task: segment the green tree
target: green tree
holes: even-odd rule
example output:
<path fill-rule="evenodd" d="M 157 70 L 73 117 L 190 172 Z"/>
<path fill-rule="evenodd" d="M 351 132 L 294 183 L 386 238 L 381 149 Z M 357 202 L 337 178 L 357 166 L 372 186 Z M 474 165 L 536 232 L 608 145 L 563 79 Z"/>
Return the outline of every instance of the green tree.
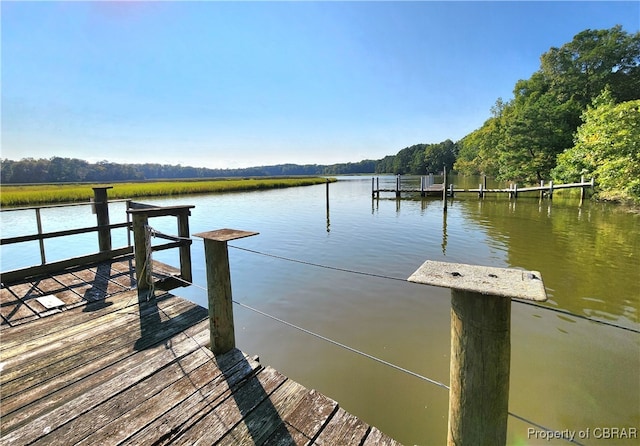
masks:
<path fill-rule="evenodd" d="M 458 146 L 450 140 L 446 140 L 437 144 L 430 144 L 425 147 L 424 152 L 425 168 L 427 169 L 420 172 L 415 172 L 416 174 L 433 173 L 443 170 L 443 167 L 446 167 L 448 171 L 451 171 L 455 162 L 458 150 Z"/>
<path fill-rule="evenodd" d="M 578 128 L 574 146 L 558 156 L 557 165 L 553 172 L 555 179 L 571 182 L 581 175 L 594 178 L 604 198 L 621 199 L 630 199 L 640 202 L 640 99 L 616 104 L 610 90 L 606 89 L 583 114 L 584 123 Z"/>
<path fill-rule="evenodd" d="M 500 136 L 496 144 L 498 171 L 498 178 L 528 183 L 549 178 L 551 169 L 555 166 L 555 161 L 558 154 L 571 147 L 573 140 L 572 136 L 579 123 L 580 107 L 575 100 L 564 101 L 540 75 L 534 75 L 531 79 L 516 83 L 516 97 L 506 106 L 501 114 Z"/>
<path fill-rule="evenodd" d="M 467 175 L 482 174 L 496 177 L 499 172 L 497 159 L 498 155 L 497 148 L 502 138 L 502 115 L 506 105 L 500 97 L 491 109 L 492 117 L 485 121 L 482 127 L 471 133 L 458 142 L 459 149 L 457 157 L 453 168 L 463 175 Z"/>
<path fill-rule="evenodd" d="M 617 102 L 640 99 L 640 33 L 629 34 L 617 26 L 606 30 L 586 30 L 576 35 L 572 41 L 559 48 L 552 48 L 541 56 L 541 68 L 528 79 L 518 81 L 515 86 L 513 99 L 505 103 L 500 102 L 495 105 L 499 112 L 479 129 L 463 139 L 461 151 L 462 158 L 455 167 L 465 172 L 496 172 L 499 179 L 532 182 L 548 178 L 559 154 L 572 147 L 575 131 L 582 122 L 580 118 L 583 111 L 606 86 L 610 86 L 612 98 Z"/>
<path fill-rule="evenodd" d="M 607 85 L 611 90 L 612 96 L 618 102 L 640 99 L 640 31 L 630 35 L 618 25 L 610 29 L 600 30 L 588 29 L 579 33 L 568 43 L 559 48 L 552 47 L 549 51 L 541 56 L 541 72 L 550 83 L 552 88 L 563 96 L 564 100 L 575 99 L 585 108 Z"/>

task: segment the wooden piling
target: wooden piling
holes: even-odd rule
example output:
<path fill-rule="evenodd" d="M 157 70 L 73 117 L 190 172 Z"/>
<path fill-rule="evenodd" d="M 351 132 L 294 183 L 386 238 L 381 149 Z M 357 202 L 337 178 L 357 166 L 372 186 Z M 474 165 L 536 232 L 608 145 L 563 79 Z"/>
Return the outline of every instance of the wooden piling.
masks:
<path fill-rule="evenodd" d="M 553 180 L 550 180 L 549 184 L 549 188 L 548 195 L 549 199 L 552 199 L 553 197 L 553 193 L 554 189 Z"/>
<path fill-rule="evenodd" d="M 227 242 L 233 240 L 257 235 L 257 232 L 252 232 L 229 229 L 218 230 L 195 234 L 193 235 L 204 239 L 207 283 L 210 332 L 210 348 L 214 354 L 223 354 L 235 348 L 235 337 L 233 317 L 231 282 Z"/>
<path fill-rule="evenodd" d="M 401 197 L 400 180 L 400 175 L 399 173 L 396 177 L 396 187 L 395 194 L 396 198 L 400 198 Z"/>
<path fill-rule="evenodd" d="M 112 186 L 107 186 L 103 187 L 93 187 L 94 195 L 94 203 L 97 221 L 98 231 L 99 250 L 102 252 L 105 251 L 110 251 L 112 248 L 111 234 L 109 226 L 110 224 L 108 206 L 107 190 L 113 188 Z"/>
<path fill-rule="evenodd" d="M 327 211 L 329 208 L 329 190 L 330 182 L 328 178 L 326 181 L 326 203 Z"/>
<path fill-rule="evenodd" d="M 448 445 L 506 445 L 510 370 L 510 319 L 511 297 L 539 301 L 546 301 L 546 292 L 539 272 L 430 261 L 426 261 L 408 280 L 412 282 L 435 286 L 451 288 L 451 343 Z"/>
<path fill-rule="evenodd" d="M 447 213 L 447 175 L 446 166 L 444 166 L 443 171 L 443 211 Z"/>

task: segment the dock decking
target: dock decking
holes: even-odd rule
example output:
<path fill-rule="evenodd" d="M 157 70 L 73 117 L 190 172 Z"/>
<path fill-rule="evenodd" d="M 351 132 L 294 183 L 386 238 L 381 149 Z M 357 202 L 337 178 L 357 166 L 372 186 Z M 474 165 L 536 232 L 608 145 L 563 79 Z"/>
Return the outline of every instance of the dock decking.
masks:
<path fill-rule="evenodd" d="M 394 445 L 398 443 L 339 407 L 338 403 L 314 390 L 310 390 L 236 349 L 222 355 L 215 355 L 206 347 L 209 340 L 208 310 L 167 292 L 158 292 L 155 299 L 139 302 L 130 257 L 36 279 L 26 283 L 3 285 L 1 297 L 2 323 L 0 327 L 1 445 L 132 444 L 206 444 L 239 445 L 243 444 Z"/>

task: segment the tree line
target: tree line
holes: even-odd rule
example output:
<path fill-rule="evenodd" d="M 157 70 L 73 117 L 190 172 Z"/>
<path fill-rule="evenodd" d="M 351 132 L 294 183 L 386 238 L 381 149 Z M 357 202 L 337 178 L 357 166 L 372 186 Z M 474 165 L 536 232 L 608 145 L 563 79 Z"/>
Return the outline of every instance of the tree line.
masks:
<path fill-rule="evenodd" d="M 619 26 L 604 30 L 586 30 L 576 35 L 573 40 L 559 48 L 552 48 L 541 56 L 539 69 L 530 78 L 516 82 L 511 101 L 498 99 L 491 111 L 491 117 L 479 128 L 458 142 L 459 148 L 455 169 L 462 174 L 485 174 L 499 179 L 530 183 L 548 179 L 575 181 L 581 175 L 594 177 L 598 185 L 613 198 L 640 200 L 640 31 L 630 35 Z"/>
<path fill-rule="evenodd" d="M 552 179 L 572 182 L 582 175 L 594 178 L 603 190 L 610 193 L 609 198 L 640 199 L 640 32 L 631 34 L 617 26 L 604 30 L 586 30 L 579 33 L 569 42 L 558 48 L 554 47 L 540 57 L 540 67 L 529 79 L 516 81 L 512 99 L 506 101 L 499 97 L 483 125 L 456 142 L 449 140 L 433 144 L 416 144 L 381 159 L 329 165 L 305 165 L 287 164 L 239 169 L 214 169 L 154 164 L 118 164 L 104 161 L 93 164 L 80 160 L 67 158 L 3 160 L 0 181 L 4 183 L 65 182 L 97 182 L 170 178 L 187 178 L 294 175 L 329 175 L 371 173 L 416 174 L 437 173 L 445 167 L 464 175 L 482 174 L 523 184 Z"/>
<path fill-rule="evenodd" d="M 345 163 L 329 165 L 308 165 L 288 164 L 232 169 L 215 169 L 153 163 L 135 164 L 122 164 L 105 161 L 94 163 L 74 158 L 53 157 L 48 159 L 24 158 L 18 161 L 3 159 L 1 163 L 0 180 L 2 184 L 90 182 L 135 181 L 166 179 L 197 179 L 221 177 L 297 176 L 334 175 L 347 174 L 370 173 L 376 171 L 376 160 L 365 160 L 355 163 Z"/>

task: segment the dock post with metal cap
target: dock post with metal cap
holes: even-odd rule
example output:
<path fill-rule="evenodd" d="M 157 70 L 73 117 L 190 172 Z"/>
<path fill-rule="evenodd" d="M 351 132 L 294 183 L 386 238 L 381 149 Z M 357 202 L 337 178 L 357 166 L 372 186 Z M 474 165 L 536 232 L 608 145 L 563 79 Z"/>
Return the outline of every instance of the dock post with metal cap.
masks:
<path fill-rule="evenodd" d="M 230 229 L 220 229 L 212 231 L 200 233 L 193 235 L 204 239 L 207 283 L 210 333 L 210 348 L 214 354 L 223 354 L 235 348 L 235 337 L 233 317 L 231 282 L 227 241 L 253 236 L 259 233 Z"/>
<path fill-rule="evenodd" d="M 510 368 L 510 331 L 511 297 L 536 301 L 545 301 L 547 297 L 540 273 L 536 271 L 490 267 L 433 261 L 427 261 L 407 279 L 414 283 L 451 288 L 451 344 L 448 434 L 447 445 L 506 445 Z"/>

